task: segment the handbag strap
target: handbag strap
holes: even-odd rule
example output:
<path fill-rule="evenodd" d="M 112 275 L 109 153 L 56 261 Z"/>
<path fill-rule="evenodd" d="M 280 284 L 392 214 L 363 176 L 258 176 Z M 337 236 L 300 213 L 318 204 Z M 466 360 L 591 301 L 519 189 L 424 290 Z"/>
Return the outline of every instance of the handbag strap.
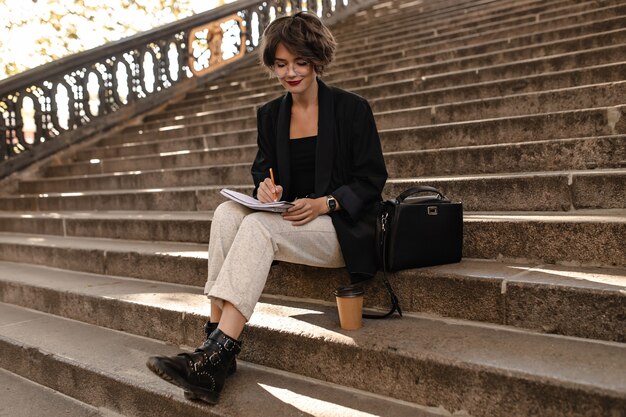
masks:
<path fill-rule="evenodd" d="M 432 192 L 438 194 L 441 199 L 446 199 L 446 198 L 441 191 L 433 187 L 427 186 L 418 186 L 407 189 L 400 194 L 396 199 L 398 203 L 402 202 L 407 198 L 415 194 L 422 192 Z"/>
<path fill-rule="evenodd" d="M 383 212 L 381 219 L 382 258 L 383 270 L 383 282 L 390 296 L 392 307 L 388 313 L 380 315 L 363 313 L 361 317 L 368 319 L 382 319 L 391 316 L 396 310 L 402 318 L 402 311 L 400 307 L 398 298 L 395 293 L 387 277 L 386 258 L 385 236 L 387 232 L 387 218 Z"/>

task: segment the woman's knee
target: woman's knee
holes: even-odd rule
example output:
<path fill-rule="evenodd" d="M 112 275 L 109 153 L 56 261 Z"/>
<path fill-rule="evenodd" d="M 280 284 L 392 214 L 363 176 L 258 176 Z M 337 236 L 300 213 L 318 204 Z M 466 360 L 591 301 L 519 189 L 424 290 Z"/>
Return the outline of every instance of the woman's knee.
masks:
<path fill-rule="evenodd" d="M 219 222 L 227 219 L 232 220 L 239 222 L 249 213 L 248 209 L 233 201 L 227 201 L 220 204 L 216 209 L 213 216 L 213 222 Z"/>

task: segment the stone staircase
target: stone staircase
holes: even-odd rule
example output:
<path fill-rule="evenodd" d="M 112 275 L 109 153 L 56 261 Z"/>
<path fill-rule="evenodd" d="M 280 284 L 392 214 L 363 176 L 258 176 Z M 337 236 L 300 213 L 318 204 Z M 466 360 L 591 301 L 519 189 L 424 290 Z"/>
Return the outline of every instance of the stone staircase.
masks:
<path fill-rule="evenodd" d="M 221 187 L 251 192 L 250 165 L 255 153 L 257 106 L 283 93 L 279 85 L 256 66 L 240 69 L 98 140 L 78 145 L 25 176 L 0 197 L 0 353 L 0 415 L 37 415 L 35 397 L 55 415 L 196 416 L 449 416 L 626 416 L 626 0 L 435 0 L 382 1 L 332 28 L 339 42 L 338 56 L 325 81 L 367 97 L 374 110 L 390 175 L 384 194 L 390 198 L 411 185 L 426 184 L 441 188 L 448 197 L 465 203 L 465 258 L 461 263 L 399 272 L 391 276 L 406 317 L 366 323 L 361 331 L 341 331 L 331 290 L 348 279 L 346 272 L 283 263 L 272 268 L 263 296 L 245 330 L 240 370 L 229 382 L 217 407 L 186 401 L 181 391 L 153 376 L 144 365 L 147 356 L 179 352 L 180 347 L 201 343 L 202 326 L 211 309 L 201 291 L 206 277 L 206 252 L 213 209 L 221 202 Z M 367 287 L 366 308 L 385 309 L 389 300 L 379 280 Z"/>

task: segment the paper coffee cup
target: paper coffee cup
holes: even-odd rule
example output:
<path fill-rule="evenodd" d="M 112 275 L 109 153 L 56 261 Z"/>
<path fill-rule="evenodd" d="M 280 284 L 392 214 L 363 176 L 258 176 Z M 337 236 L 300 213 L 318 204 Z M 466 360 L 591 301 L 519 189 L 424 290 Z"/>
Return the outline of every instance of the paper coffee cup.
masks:
<path fill-rule="evenodd" d="M 337 303 L 341 328 L 345 330 L 355 330 L 362 327 L 362 312 L 364 293 L 363 287 L 358 286 L 349 286 L 345 287 L 336 288 L 335 293 Z"/>

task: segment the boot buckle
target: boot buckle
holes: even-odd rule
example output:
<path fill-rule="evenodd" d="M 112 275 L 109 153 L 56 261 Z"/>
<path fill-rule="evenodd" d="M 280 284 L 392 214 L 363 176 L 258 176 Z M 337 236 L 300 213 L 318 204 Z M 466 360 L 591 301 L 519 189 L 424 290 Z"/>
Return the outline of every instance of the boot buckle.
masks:
<path fill-rule="evenodd" d="M 220 355 L 216 352 L 214 352 L 209 358 L 209 362 L 213 365 L 217 365 L 221 360 Z"/>
<path fill-rule="evenodd" d="M 236 345 L 234 341 L 230 339 L 225 339 L 224 343 L 223 344 L 224 349 L 230 352 L 231 351 L 235 348 Z"/>

